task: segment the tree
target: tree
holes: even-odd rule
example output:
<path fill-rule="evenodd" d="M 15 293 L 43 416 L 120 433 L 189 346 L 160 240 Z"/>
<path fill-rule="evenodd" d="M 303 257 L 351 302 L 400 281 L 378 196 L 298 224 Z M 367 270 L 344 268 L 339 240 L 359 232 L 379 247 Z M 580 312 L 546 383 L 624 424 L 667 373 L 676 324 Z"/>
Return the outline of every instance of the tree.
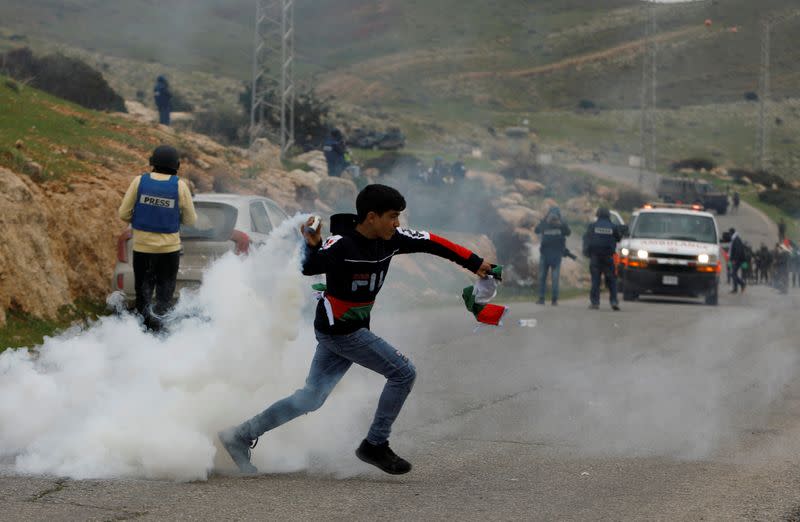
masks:
<path fill-rule="evenodd" d="M 294 143 L 306 150 L 320 146 L 328 131 L 327 119 L 331 109 L 330 104 L 333 98 L 329 97 L 322 98 L 318 96 L 313 87 L 307 87 L 299 91 L 295 97 L 294 116 Z M 266 97 L 267 103 L 261 106 L 259 114 L 256 114 L 256 123 L 263 124 L 272 129 L 280 130 L 280 113 L 275 107 L 279 106 L 278 85 L 271 83 L 266 90 Z M 248 84 L 238 98 L 244 113 L 249 116 L 251 111 L 252 95 L 252 85 Z"/>

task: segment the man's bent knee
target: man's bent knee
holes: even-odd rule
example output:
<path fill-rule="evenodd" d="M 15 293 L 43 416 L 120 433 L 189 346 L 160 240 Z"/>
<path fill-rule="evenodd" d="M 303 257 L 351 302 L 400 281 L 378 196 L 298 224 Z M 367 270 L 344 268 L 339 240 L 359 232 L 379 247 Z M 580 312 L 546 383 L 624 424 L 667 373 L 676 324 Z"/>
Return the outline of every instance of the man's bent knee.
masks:
<path fill-rule="evenodd" d="M 389 379 L 401 385 L 408 387 L 409 391 L 413 387 L 417 374 L 416 369 L 411 362 L 407 362 L 404 366 L 398 368 Z"/>
<path fill-rule="evenodd" d="M 297 409 L 305 412 L 309 412 L 317 410 L 323 405 L 327 398 L 328 394 L 313 389 L 303 388 L 296 391 L 294 395 L 294 402 Z"/>

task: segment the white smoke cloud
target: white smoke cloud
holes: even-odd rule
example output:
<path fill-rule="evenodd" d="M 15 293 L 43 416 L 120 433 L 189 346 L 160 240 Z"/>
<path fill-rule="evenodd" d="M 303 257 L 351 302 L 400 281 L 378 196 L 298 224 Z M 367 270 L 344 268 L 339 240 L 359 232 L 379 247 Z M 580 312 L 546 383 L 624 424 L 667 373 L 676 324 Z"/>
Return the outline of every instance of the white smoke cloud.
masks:
<path fill-rule="evenodd" d="M 76 328 L 46 341 L 34 350 L 6 350 L 0 358 L 0 456 L 13 459 L 13 472 L 86 478 L 129 477 L 181 480 L 205 479 L 215 466 L 232 468 L 232 463 L 216 441 L 216 431 L 243 421 L 302 385 L 316 344 L 310 324 L 312 307 L 309 279 L 299 274 L 300 239 L 296 231 L 303 218 L 294 217 L 276 231 L 264 247 L 243 258 L 228 254 L 210 268 L 198 293 L 182 295 L 167 335 L 155 336 L 144 332 L 132 315 L 105 317 L 86 329 Z M 356 371 L 341 383 L 321 412 L 297 420 L 268 434 L 252 458 L 262 471 L 286 471 L 314 467 L 345 474 L 354 449 L 368 425 L 370 404 L 361 397 L 378 398 L 381 378 Z M 368 382 L 370 393 L 361 392 Z"/>

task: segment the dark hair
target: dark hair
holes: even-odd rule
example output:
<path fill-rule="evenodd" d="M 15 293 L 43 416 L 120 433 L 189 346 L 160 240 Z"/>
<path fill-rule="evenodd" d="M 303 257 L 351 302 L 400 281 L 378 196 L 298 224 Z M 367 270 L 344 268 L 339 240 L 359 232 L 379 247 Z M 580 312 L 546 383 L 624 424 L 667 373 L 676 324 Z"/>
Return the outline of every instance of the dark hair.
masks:
<path fill-rule="evenodd" d="M 406 201 L 399 191 L 391 187 L 380 184 L 372 184 L 366 186 L 358 195 L 356 199 L 356 206 L 359 224 L 364 222 L 369 212 L 374 212 L 380 216 L 389 211 L 403 211 L 406 207 Z"/>

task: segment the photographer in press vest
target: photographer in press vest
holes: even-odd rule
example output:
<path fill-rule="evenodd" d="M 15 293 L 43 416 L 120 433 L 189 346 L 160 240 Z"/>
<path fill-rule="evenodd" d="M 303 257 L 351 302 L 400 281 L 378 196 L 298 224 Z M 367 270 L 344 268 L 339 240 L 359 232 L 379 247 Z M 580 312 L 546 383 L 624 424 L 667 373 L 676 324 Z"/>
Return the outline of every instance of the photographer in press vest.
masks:
<path fill-rule="evenodd" d="M 197 219 L 189 186 L 177 176 L 180 165 L 178 151 L 171 146 L 161 145 L 155 149 L 149 160 L 153 170 L 136 177 L 131 183 L 119 209 L 119 218 L 131 224 L 133 231 L 133 264 L 136 298 L 136 310 L 142 317 L 147 328 L 153 331 L 161 330 L 161 317 L 168 311 L 175 289 L 181 249 L 180 224 L 192 225 Z M 151 303 L 155 291 L 155 304 Z"/>

